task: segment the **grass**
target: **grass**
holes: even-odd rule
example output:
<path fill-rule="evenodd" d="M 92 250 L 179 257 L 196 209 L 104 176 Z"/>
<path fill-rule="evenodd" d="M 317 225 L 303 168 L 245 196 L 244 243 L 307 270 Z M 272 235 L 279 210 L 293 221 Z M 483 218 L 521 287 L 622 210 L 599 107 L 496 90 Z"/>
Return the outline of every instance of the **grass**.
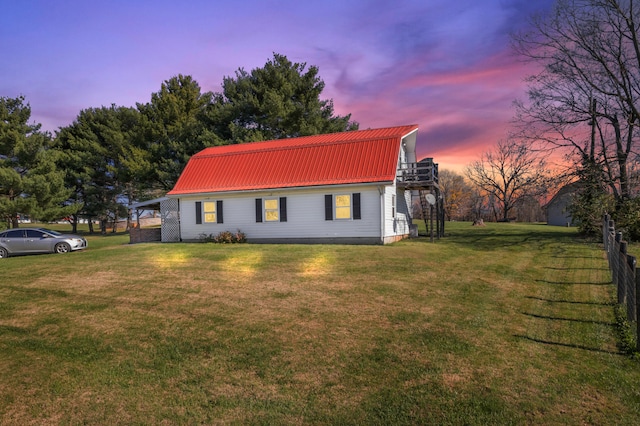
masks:
<path fill-rule="evenodd" d="M 447 224 L 447 238 L 430 244 L 424 237 L 387 246 L 156 244 L 127 245 L 127 235 L 89 236 L 89 250 L 77 253 L 9 258 L 1 262 L 0 305 L 0 424 L 13 424 L 409 424 L 636 424 L 640 411 L 640 365 L 618 350 L 613 302 L 614 292 L 600 245 L 579 239 L 573 229 L 521 224 L 493 224 L 477 229 L 464 222 Z"/>

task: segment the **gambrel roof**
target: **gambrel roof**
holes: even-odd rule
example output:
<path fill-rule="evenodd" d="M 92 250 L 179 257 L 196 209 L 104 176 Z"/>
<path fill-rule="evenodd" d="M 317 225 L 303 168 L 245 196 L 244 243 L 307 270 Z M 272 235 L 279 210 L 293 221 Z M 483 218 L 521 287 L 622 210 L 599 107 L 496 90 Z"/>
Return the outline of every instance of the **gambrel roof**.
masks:
<path fill-rule="evenodd" d="M 240 191 L 345 184 L 391 182 L 395 181 L 401 140 L 418 129 L 417 125 L 404 126 L 346 132 L 206 148 L 192 157 L 169 195 Z"/>

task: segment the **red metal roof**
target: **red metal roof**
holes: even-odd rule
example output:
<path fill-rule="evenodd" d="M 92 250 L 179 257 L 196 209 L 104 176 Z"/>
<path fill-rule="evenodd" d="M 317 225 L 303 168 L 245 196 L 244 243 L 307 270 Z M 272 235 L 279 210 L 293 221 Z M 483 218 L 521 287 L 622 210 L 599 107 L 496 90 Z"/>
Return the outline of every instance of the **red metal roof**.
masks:
<path fill-rule="evenodd" d="M 418 129 L 417 125 L 346 132 L 206 148 L 191 158 L 174 187 L 167 195 L 173 195 L 282 188 L 325 185 L 383 182 L 392 182 L 395 178 L 401 138 Z"/>

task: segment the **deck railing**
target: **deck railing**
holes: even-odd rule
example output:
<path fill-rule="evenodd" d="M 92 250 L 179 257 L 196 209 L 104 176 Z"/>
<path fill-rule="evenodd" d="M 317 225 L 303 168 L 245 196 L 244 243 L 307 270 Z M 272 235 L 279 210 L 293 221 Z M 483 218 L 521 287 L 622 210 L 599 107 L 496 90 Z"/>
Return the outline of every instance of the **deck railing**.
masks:
<path fill-rule="evenodd" d="M 403 164 L 398 168 L 396 177 L 398 184 L 406 186 L 438 186 L 438 164 L 434 163 L 432 159 L 428 158 L 416 163 L 407 163 Z"/>

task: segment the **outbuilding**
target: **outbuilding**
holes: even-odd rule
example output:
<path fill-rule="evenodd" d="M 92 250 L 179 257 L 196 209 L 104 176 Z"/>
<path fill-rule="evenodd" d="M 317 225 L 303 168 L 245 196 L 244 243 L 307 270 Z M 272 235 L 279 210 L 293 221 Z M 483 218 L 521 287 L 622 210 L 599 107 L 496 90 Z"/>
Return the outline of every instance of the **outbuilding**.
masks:
<path fill-rule="evenodd" d="M 212 147 L 203 150 L 192 157 L 174 187 L 162 202 L 162 241 L 194 241 L 226 231 L 244 233 L 250 243 L 320 243 L 383 244 L 393 242 L 409 236 L 413 228 L 411 214 L 412 190 L 433 188 L 437 183 L 437 166 L 432 163 L 418 165 L 415 151 L 418 125 L 402 126 Z"/>
<path fill-rule="evenodd" d="M 575 182 L 566 185 L 559 189 L 558 191 L 544 207 L 546 214 L 548 225 L 557 226 L 569 226 L 573 224 L 571 214 L 568 209 L 579 187 L 579 182 Z"/>

